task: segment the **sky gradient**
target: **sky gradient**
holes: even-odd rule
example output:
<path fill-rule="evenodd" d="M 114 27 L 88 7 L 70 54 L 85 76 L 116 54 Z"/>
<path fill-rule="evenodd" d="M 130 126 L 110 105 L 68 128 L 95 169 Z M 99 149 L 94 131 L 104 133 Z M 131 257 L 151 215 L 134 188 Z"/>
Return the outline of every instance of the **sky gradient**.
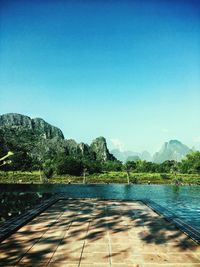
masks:
<path fill-rule="evenodd" d="M 136 151 L 147 150 L 152 153 L 158 150 L 163 142 L 176 138 L 191 147 L 195 146 L 200 149 L 200 4 L 196 1 L 138 1 L 99 1 L 59 1 L 47 0 L 40 1 L 0 0 L 0 114 L 12 112 L 20 113 L 33 117 L 41 117 L 50 123 L 60 128 L 64 133 L 65 137 L 89 143 L 98 136 L 106 136 L 110 146 L 112 142 L 125 149 Z"/>

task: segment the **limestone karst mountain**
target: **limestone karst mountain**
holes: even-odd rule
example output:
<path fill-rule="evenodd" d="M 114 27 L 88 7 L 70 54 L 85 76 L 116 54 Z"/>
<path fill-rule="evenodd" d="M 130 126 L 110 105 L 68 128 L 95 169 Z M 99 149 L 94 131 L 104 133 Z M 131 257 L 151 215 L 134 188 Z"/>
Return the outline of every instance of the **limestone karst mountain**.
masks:
<path fill-rule="evenodd" d="M 106 140 L 104 137 L 99 137 L 95 139 L 92 143 L 90 147 L 92 151 L 96 154 L 97 158 L 97 160 L 102 161 L 106 161 L 111 160 L 111 161 L 115 160 L 115 157 L 111 154 L 110 153 L 107 147 Z"/>
<path fill-rule="evenodd" d="M 167 160 L 171 160 L 180 161 L 191 151 L 191 149 L 179 141 L 177 140 L 170 140 L 169 142 L 165 142 L 160 150 L 161 151 L 156 152 L 153 157 L 153 162 L 157 163 L 161 163 Z"/>
<path fill-rule="evenodd" d="M 111 152 L 117 159 L 122 161 L 125 162 L 128 160 L 134 160 L 134 161 L 139 159 L 147 161 L 151 161 L 157 163 L 161 163 L 167 160 L 172 160 L 179 161 L 185 157 L 191 150 L 190 148 L 179 141 L 177 140 L 170 140 L 169 142 L 165 142 L 160 150 L 153 155 L 153 158 L 148 151 L 145 151 L 141 153 L 137 152 L 129 151 L 120 151 L 119 149 L 115 149 L 111 150 Z"/>
<path fill-rule="evenodd" d="M 90 146 L 87 144 L 82 143 L 78 144 L 75 140 L 69 139 L 65 139 L 63 134 L 61 130 L 57 127 L 53 126 L 42 119 L 38 118 L 34 119 L 24 115 L 13 113 L 9 113 L 0 116 L 0 142 L 1 144 L 0 153 L 4 153 L 9 150 L 16 152 L 20 151 L 25 153 L 32 158 L 42 161 L 53 157 L 59 154 L 74 156 L 81 158 L 86 158 L 86 159 L 103 161 L 110 160 L 116 160 L 114 156 L 110 153 L 107 147 L 106 139 L 102 137 L 95 139 Z"/>
<path fill-rule="evenodd" d="M 64 139 L 64 135 L 60 129 L 51 125 L 40 118 L 31 119 L 30 117 L 24 115 L 13 113 L 9 113 L 0 116 L 0 127 L 5 129 L 7 128 L 11 128 L 16 130 L 16 131 L 20 129 L 21 128 L 32 131 L 33 134 L 43 137 L 45 139 L 51 139 L 55 138 L 60 139 Z"/>
<path fill-rule="evenodd" d="M 31 119 L 30 117 L 24 115 L 13 113 L 0 115 L 0 156 L 5 154 L 9 150 L 16 152 L 24 153 L 28 157 L 41 161 L 54 157 L 60 154 L 72 156 L 91 160 L 106 161 L 110 160 L 112 161 L 117 159 L 124 162 L 127 160 L 135 160 L 139 159 L 159 163 L 169 160 L 175 160 L 180 161 L 187 154 L 191 151 L 188 147 L 177 140 L 170 140 L 169 142 L 165 142 L 160 151 L 156 152 L 153 157 L 146 151 L 139 153 L 131 151 L 121 151 L 117 149 L 112 150 L 110 153 L 107 147 L 106 139 L 103 137 L 96 138 L 90 145 L 83 143 L 78 143 L 72 139 L 65 139 L 64 135 L 60 129 L 48 123 L 40 118 Z"/>
<path fill-rule="evenodd" d="M 143 151 L 142 153 L 136 152 L 129 150 L 121 151 L 118 149 L 115 149 L 111 150 L 111 153 L 119 160 L 123 162 L 125 162 L 129 160 L 133 160 L 133 161 L 141 159 L 142 160 L 151 161 L 152 159 L 152 158 L 149 152 L 147 151 Z"/>

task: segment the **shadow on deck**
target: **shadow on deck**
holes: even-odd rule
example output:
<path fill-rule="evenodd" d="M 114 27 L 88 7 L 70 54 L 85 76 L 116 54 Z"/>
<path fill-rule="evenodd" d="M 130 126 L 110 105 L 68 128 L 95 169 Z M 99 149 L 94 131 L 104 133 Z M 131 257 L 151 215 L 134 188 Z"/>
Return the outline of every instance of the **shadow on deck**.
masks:
<path fill-rule="evenodd" d="M 200 266 L 200 246 L 179 230 L 141 202 L 121 201 L 103 201 L 92 199 L 88 200 L 61 200 L 50 207 L 0 244 L 0 266 L 72 266 L 127 266 L 158 266 L 155 264 L 164 264 L 161 266 L 186 266 Z"/>

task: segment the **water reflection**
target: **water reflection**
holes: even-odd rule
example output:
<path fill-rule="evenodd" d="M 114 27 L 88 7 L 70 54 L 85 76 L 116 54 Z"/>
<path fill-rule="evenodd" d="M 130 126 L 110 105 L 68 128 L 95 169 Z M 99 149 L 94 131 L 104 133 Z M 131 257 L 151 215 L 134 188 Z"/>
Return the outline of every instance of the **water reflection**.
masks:
<path fill-rule="evenodd" d="M 38 192 L 32 193 L 33 192 L 28 193 L 24 192 L 6 192 L 4 193 L 0 193 L 0 226 L 4 224 L 5 221 L 14 217 L 19 216 L 25 212 L 31 209 L 37 205 L 41 203 L 52 195 L 51 193 L 42 193 Z"/>
<path fill-rule="evenodd" d="M 24 211 L 38 203 L 38 201 L 42 201 L 43 197 L 39 198 L 35 197 L 38 192 L 44 196 L 48 197 L 48 194 L 60 193 L 64 193 L 67 198 L 94 198 L 103 199 L 134 200 L 150 199 L 167 208 L 194 227 L 200 229 L 200 186 L 184 186 L 162 185 L 133 185 L 111 184 L 107 185 L 103 184 L 93 185 L 89 184 L 83 185 L 72 184 L 68 185 L 64 184 L 15 184 L 0 184 L 0 192 L 6 192 L 7 195 L 11 194 L 11 199 L 7 197 L 7 198 L 1 196 L 1 208 L 0 212 L 2 218 L 2 209 L 3 211 L 3 217 L 7 219 L 9 216 L 5 216 L 6 211 L 8 213 L 10 209 L 18 209 L 16 203 L 12 198 L 14 193 L 16 200 L 20 199 L 20 192 L 27 193 L 26 198 L 18 202 L 23 204 L 20 211 Z"/>

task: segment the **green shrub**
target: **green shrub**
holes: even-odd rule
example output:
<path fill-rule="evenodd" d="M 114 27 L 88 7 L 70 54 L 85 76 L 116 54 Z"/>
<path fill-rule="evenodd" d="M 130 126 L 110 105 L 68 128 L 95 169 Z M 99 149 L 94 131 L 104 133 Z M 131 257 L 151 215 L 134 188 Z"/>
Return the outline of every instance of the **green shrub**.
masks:
<path fill-rule="evenodd" d="M 43 171 L 46 178 L 49 179 L 53 176 L 54 171 L 52 167 L 47 167 L 49 168 L 45 168 Z"/>
<path fill-rule="evenodd" d="M 162 179 L 170 179 L 170 176 L 164 173 L 161 173 L 160 176 Z"/>
<path fill-rule="evenodd" d="M 82 161 L 74 158 L 72 157 L 64 157 L 66 158 L 62 158 L 56 162 L 56 171 L 58 175 L 68 174 L 72 175 L 79 176 L 82 174 L 84 166 L 83 165 Z"/>

